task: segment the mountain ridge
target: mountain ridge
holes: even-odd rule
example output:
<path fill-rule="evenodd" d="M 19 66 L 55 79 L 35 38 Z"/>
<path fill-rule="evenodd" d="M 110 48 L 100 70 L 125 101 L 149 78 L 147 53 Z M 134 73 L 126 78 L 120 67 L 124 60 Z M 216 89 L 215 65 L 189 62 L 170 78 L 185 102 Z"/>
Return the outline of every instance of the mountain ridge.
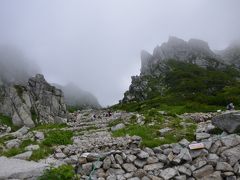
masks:
<path fill-rule="evenodd" d="M 170 103 L 170 101 L 175 101 L 175 105 L 183 104 L 185 101 L 185 104 L 197 103 L 211 105 L 224 106 L 230 102 L 240 103 L 237 99 L 238 95 L 239 80 L 240 74 L 238 63 L 238 59 L 233 58 L 229 59 L 224 58 L 224 53 L 220 54 L 214 53 L 209 47 L 207 43 L 201 40 L 193 39 L 187 41 L 174 37 L 170 37 L 168 41 L 160 46 L 156 46 L 151 54 L 146 51 L 141 51 L 141 70 L 140 75 L 132 76 L 132 82 L 129 87 L 129 89 L 124 93 L 124 97 L 119 103 L 143 102 L 147 100 L 151 102 L 152 98 L 159 99 L 155 103 L 163 104 Z M 230 93 L 234 94 L 232 97 Z"/>

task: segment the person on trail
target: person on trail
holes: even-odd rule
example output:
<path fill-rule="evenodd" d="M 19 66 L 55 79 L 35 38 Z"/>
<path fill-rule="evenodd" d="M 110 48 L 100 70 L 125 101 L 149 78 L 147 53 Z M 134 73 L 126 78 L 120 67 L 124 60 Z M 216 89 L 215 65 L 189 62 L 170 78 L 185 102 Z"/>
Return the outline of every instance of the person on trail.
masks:
<path fill-rule="evenodd" d="M 232 102 L 228 104 L 226 108 L 228 110 L 234 110 L 235 108 L 235 107 Z"/>
<path fill-rule="evenodd" d="M 111 111 L 108 111 L 108 117 L 111 117 L 112 113 L 111 115 Z"/>

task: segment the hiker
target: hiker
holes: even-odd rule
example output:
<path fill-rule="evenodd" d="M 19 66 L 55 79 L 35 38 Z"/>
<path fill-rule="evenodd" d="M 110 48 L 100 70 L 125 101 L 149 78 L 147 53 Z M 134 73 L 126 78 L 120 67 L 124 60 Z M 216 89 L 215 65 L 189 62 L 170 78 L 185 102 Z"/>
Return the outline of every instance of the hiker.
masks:
<path fill-rule="evenodd" d="M 110 111 L 108 111 L 108 117 L 112 117 L 110 116 L 112 115 Z"/>
<path fill-rule="evenodd" d="M 226 108 L 228 110 L 234 110 L 235 107 L 234 106 L 232 102 L 228 104 Z"/>

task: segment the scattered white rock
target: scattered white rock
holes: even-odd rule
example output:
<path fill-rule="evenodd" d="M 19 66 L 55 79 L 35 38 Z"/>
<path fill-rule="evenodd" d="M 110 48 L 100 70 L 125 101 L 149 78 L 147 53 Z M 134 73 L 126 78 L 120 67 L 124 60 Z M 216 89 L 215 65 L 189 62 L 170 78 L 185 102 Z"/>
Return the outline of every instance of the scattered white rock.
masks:
<path fill-rule="evenodd" d="M 30 159 L 31 155 L 32 155 L 32 151 L 29 151 L 22 153 L 12 157 L 12 158 L 17 159 L 26 160 Z"/>

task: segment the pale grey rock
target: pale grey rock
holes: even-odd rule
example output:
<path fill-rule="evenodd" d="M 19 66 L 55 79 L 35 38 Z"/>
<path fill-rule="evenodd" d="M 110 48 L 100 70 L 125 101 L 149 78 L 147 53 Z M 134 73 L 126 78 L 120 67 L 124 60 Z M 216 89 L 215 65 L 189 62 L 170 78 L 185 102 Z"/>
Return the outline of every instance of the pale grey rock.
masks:
<path fill-rule="evenodd" d="M 207 158 L 208 162 L 210 165 L 214 165 L 215 166 L 219 160 L 219 156 L 216 154 L 209 154 Z"/>
<path fill-rule="evenodd" d="M 26 179 L 30 178 L 35 179 L 43 174 L 43 172 L 49 165 L 41 163 L 37 163 L 32 161 L 28 161 L 16 159 L 11 159 L 4 157 L 0 157 L 0 179 Z"/>
<path fill-rule="evenodd" d="M 149 157 L 149 154 L 148 153 L 144 151 L 139 151 L 141 152 L 137 154 L 137 157 L 141 159 L 145 159 Z"/>
<path fill-rule="evenodd" d="M 229 164 L 232 166 L 237 162 L 240 160 L 240 155 L 239 157 L 240 151 L 240 145 L 238 145 L 238 146 L 228 149 L 221 153 L 221 156 L 227 159 Z"/>
<path fill-rule="evenodd" d="M 209 140 L 204 140 L 200 142 L 204 144 L 204 148 L 208 150 L 210 150 L 211 147 L 213 143 L 212 141 L 208 139 Z"/>
<path fill-rule="evenodd" d="M 137 167 L 141 168 L 147 164 L 147 161 L 146 160 L 136 159 L 134 162 L 134 163 Z"/>
<path fill-rule="evenodd" d="M 192 161 L 192 156 L 190 154 L 188 149 L 186 148 L 182 149 L 181 150 L 181 151 L 179 155 L 177 157 L 182 160 L 188 161 Z"/>
<path fill-rule="evenodd" d="M 163 136 L 167 133 L 171 131 L 172 131 L 172 129 L 168 127 L 162 129 L 160 129 L 159 132 L 161 136 Z"/>
<path fill-rule="evenodd" d="M 18 148 L 20 145 L 21 141 L 17 139 L 12 139 L 14 140 L 10 140 L 5 142 L 6 146 L 6 148 L 10 149 L 13 148 Z"/>
<path fill-rule="evenodd" d="M 122 169 L 109 168 L 107 171 L 107 174 L 110 175 L 121 175 L 125 174 L 125 171 Z"/>
<path fill-rule="evenodd" d="M 125 128 L 125 125 L 122 123 L 120 123 L 116 125 L 112 127 L 111 126 L 111 131 L 114 131 L 112 132 Z"/>
<path fill-rule="evenodd" d="M 154 175 L 150 175 L 148 176 L 152 179 L 150 180 L 164 180 L 160 177 L 158 177 Z"/>
<path fill-rule="evenodd" d="M 216 168 L 214 168 L 218 171 L 222 171 L 226 172 L 227 171 L 231 171 L 232 173 L 233 169 L 230 164 L 229 164 L 225 162 L 217 162 Z"/>
<path fill-rule="evenodd" d="M 128 172 L 134 172 L 138 169 L 131 163 L 126 163 L 122 165 L 123 169 Z"/>
<path fill-rule="evenodd" d="M 109 156 L 105 158 L 103 162 L 103 169 L 106 170 L 110 168 L 111 164 L 111 158 Z"/>
<path fill-rule="evenodd" d="M 26 160 L 30 159 L 31 155 L 32 155 L 32 151 L 29 151 L 22 153 L 12 157 L 12 158 L 17 159 Z"/>
<path fill-rule="evenodd" d="M 38 140 L 43 140 L 44 138 L 45 137 L 43 132 L 40 132 L 38 130 L 35 134 L 35 138 Z"/>
<path fill-rule="evenodd" d="M 123 164 L 123 161 L 122 156 L 121 156 L 118 154 L 116 154 L 115 157 L 117 163 L 119 164 Z"/>
<path fill-rule="evenodd" d="M 53 154 L 55 155 L 53 156 L 57 159 L 63 159 L 67 156 L 65 154 L 60 152 L 60 153 Z"/>
<path fill-rule="evenodd" d="M 184 147 L 188 147 L 188 146 L 190 143 L 188 140 L 184 139 L 183 139 L 178 143 Z"/>
<path fill-rule="evenodd" d="M 221 172 L 219 171 L 215 171 L 215 172 L 205 177 L 203 177 L 203 179 L 210 180 L 223 180 L 222 175 L 221 177 Z"/>
<path fill-rule="evenodd" d="M 103 164 L 103 162 L 101 161 L 95 161 L 94 163 L 93 161 L 93 166 L 97 169 L 101 168 Z"/>
<path fill-rule="evenodd" d="M 151 148 L 147 147 L 143 149 L 145 150 L 144 151 L 148 153 L 150 156 L 154 156 L 155 154 L 153 150 Z"/>
<path fill-rule="evenodd" d="M 206 133 L 196 133 L 196 140 L 198 141 L 209 138 L 210 136 L 210 134 Z"/>
<path fill-rule="evenodd" d="M 157 157 L 151 156 L 147 158 L 147 164 L 153 164 L 158 162 L 159 160 Z"/>
<path fill-rule="evenodd" d="M 187 180 L 187 176 L 185 175 L 181 175 L 180 176 L 176 176 L 175 175 L 174 180 Z"/>
<path fill-rule="evenodd" d="M 191 170 L 189 169 L 185 166 L 180 166 L 177 168 L 179 172 L 188 176 L 191 176 L 192 174 Z"/>
<path fill-rule="evenodd" d="M 157 156 L 160 162 L 167 163 L 167 156 L 163 154 L 157 154 Z"/>
<path fill-rule="evenodd" d="M 172 149 L 174 150 L 172 150 L 174 154 L 179 154 L 183 148 L 180 144 L 176 143 L 177 144 L 173 144 Z"/>
<path fill-rule="evenodd" d="M 204 156 L 208 155 L 208 151 L 204 149 L 199 149 L 201 150 L 190 150 L 190 154 L 192 158 L 196 158 L 200 156 Z"/>
<path fill-rule="evenodd" d="M 12 121 L 14 125 L 18 126 L 22 126 L 33 127 L 37 124 L 42 123 L 53 123 L 66 122 L 67 114 L 66 106 L 64 102 L 63 94 L 60 90 L 49 84 L 45 80 L 43 75 L 38 74 L 34 77 L 30 78 L 27 84 L 21 85 L 19 84 L 7 85 L 3 88 L 2 86 L 0 90 L 3 90 L 2 100 L 0 103 L 0 112 L 8 116 L 12 117 Z"/>
<path fill-rule="evenodd" d="M 38 145 L 30 145 L 26 147 L 25 148 L 26 151 L 32 151 L 37 150 L 41 147 Z"/>
<path fill-rule="evenodd" d="M 207 165 L 193 172 L 193 176 L 198 179 L 204 178 L 205 177 L 213 173 L 214 171 L 214 170 L 213 166 L 209 165 Z"/>
<path fill-rule="evenodd" d="M 171 179 L 172 178 L 178 174 L 178 171 L 172 168 L 166 168 L 168 169 L 164 169 L 160 174 L 161 177 L 165 180 Z"/>
<path fill-rule="evenodd" d="M 132 178 L 127 179 L 129 180 L 140 180 L 140 178 L 138 177 L 134 177 Z"/>
<path fill-rule="evenodd" d="M 145 176 L 141 178 L 143 179 L 141 180 L 151 180 L 149 177 Z"/>
<path fill-rule="evenodd" d="M 133 162 L 138 158 L 134 155 L 131 155 L 131 154 L 127 156 L 127 162 Z"/>
<path fill-rule="evenodd" d="M 147 177 L 147 172 L 146 171 L 142 169 L 138 169 L 135 173 L 134 171 L 134 176 L 141 178 L 145 177 L 146 175 Z"/>
<path fill-rule="evenodd" d="M 159 169 L 161 169 L 165 166 L 164 165 L 163 163 L 157 163 L 153 164 L 145 165 L 144 168 L 145 171 L 151 171 Z"/>
<path fill-rule="evenodd" d="M 231 112 L 227 112 L 223 114 L 217 116 L 212 119 L 212 121 L 213 125 L 214 125 L 219 128 L 229 133 L 233 133 L 238 131 L 240 127 L 240 112 L 236 111 L 233 112 L 229 111 Z"/>
<path fill-rule="evenodd" d="M 89 175 L 91 173 L 93 164 L 91 163 L 85 163 L 87 164 L 83 164 L 82 167 L 81 169 L 80 167 L 80 172 L 79 173 L 83 175 Z"/>
<path fill-rule="evenodd" d="M 18 130 L 17 131 L 12 133 L 12 136 L 16 138 L 18 138 L 22 137 L 22 136 L 27 134 L 29 130 L 29 128 L 25 126 L 24 126 Z"/>
<path fill-rule="evenodd" d="M 223 145 L 227 147 L 231 147 L 236 146 L 240 144 L 240 136 L 235 134 L 230 134 L 232 135 L 225 136 L 221 138 L 221 141 Z"/>

